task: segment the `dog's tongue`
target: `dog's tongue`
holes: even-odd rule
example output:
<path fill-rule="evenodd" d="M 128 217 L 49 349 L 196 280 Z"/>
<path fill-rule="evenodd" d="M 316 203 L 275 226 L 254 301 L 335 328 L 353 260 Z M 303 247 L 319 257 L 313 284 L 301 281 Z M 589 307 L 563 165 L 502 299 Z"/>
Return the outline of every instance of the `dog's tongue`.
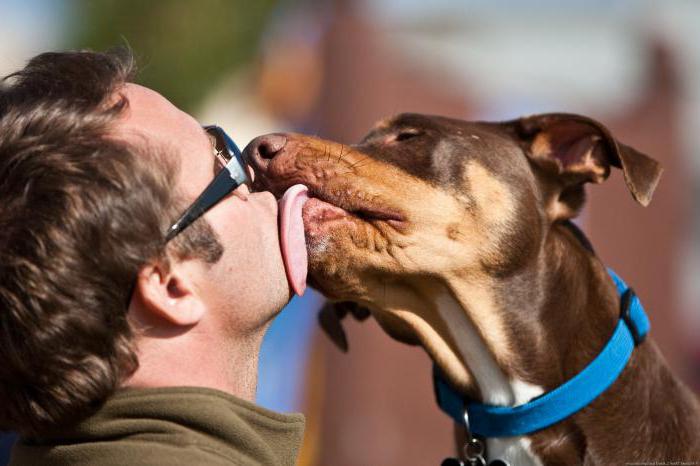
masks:
<path fill-rule="evenodd" d="M 289 188 L 278 202 L 279 208 L 279 222 L 281 250 L 285 266 L 287 278 L 294 292 L 298 295 L 302 296 L 306 288 L 306 283 L 308 260 L 302 216 L 302 207 L 308 199 L 308 188 L 300 183 Z"/>

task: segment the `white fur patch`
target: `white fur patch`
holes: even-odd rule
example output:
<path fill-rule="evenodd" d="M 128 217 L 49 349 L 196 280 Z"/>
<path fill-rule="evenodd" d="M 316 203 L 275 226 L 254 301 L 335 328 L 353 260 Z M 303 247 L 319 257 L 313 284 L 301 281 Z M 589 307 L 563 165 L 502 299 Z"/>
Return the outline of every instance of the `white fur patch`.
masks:
<path fill-rule="evenodd" d="M 542 462 L 530 449 L 531 442 L 528 437 L 520 436 L 512 437 L 492 438 L 487 440 L 487 449 L 490 461 L 497 459 L 502 460 L 513 466 L 542 466 Z"/>
<path fill-rule="evenodd" d="M 542 466 L 540 459 L 530 450 L 531 440 L 526 436 L 517 436 L 513 437 L 506 437 L 487 439 L 487 447 L 490 460 L 499 459 L 506 461 L 512 465 L 537 466 Z M 533 385 L 518 379 L 512 379 L 509 384 L 513 392 L 515 401 L 514 406 L 523 404 L 544 393 L 543 387 Z"/>
<path fill-rule="evenodd" d="M 461 306 L 448 292 L 437 294 L 436 301 L 437 309 L 444 320 L 456 343 L 463 363 L 467 364 L 472 373 L 481 392 L 485 397 L 484 402 L 496 405 L 512 405 L 514 401 L 514 396 L 506 378 L 498 366 L 495 359 L 482 340 L 479 334 Z"/>
<path fill-rule="evenodd" d="M 438 311 L 447 324 L 448 328 L 456 342 L 462 362 L 469 367 L 484 398 L 485 403 L 496 405 L 511 406 L 523 404 L 545 392 L 542 388 L 517 379 L 508 380 L 499 367 L 494 356 L 483 341 L 463 308 L 449 293 L 445 292 L 435 297 Z M 487 438 L 487 449 L 490 460 L 500 459 L 514 466 L 542 466 L 542 462 L 530 449 L 531 440 L 526 436 Z"/>
<path fill-rule="evenodd" d="M 512 379 L 510 383 L 515 395 L 515 406 L 523 404 L 543 394 L 544 392 L 542 387 L 525 382 L 519 379 Z"/>

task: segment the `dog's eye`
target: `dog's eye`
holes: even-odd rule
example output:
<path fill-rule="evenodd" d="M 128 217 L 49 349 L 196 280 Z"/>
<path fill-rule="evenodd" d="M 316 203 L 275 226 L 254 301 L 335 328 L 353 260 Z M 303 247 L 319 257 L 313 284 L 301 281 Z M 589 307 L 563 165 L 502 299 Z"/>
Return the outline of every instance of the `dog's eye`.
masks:
<path fill-rule="evenodd" d="M 398 142 L 404 141 L 421 135 L 424 133 L 420 130 L 412 128 L 408 129 L 402 129 L 395 135 L 394 140 Z"/>

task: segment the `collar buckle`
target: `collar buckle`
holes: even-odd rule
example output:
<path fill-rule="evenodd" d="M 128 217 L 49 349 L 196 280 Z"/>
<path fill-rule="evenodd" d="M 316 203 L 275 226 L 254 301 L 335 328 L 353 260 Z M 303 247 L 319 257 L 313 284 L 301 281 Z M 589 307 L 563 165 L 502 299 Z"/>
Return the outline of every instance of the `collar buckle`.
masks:
<path fill-rule="evenodd" d="M 620 304 L 621 312 L 620 317 L 626 324 L 634 340 L 635 346 L 637 346 L 645 340 L 647 334 L 640 329 L 632 315 L 633 308 L 640 305 L 639 299 L 633 289 L 630 286 L 623 294 L 621 297 Z"/>

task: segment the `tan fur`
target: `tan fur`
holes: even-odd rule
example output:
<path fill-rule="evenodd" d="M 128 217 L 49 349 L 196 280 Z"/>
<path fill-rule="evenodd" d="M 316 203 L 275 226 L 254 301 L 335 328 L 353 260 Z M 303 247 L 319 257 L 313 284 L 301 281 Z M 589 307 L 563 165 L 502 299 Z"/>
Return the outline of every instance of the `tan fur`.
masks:
<path fill-rule="evenodd" d="M 533 158 L 544 158 L 552 152 L 552 147 L 548 133 L 539 133 L 534 139 L 531 146 L 531 150 Z"/>
<path fill-rule="evenodd" d="M 511 191 L 505 184 L 490 173 L 484 166 L 477 162 L 473 161 L 466 164 L 465 177 L 465 181 L 470 187 L 470 191 L 480 211 L 482 228 L 489 228 L 493 227 L 502 228 L 507 226 L 514 214 L 515 207 Z"/>

